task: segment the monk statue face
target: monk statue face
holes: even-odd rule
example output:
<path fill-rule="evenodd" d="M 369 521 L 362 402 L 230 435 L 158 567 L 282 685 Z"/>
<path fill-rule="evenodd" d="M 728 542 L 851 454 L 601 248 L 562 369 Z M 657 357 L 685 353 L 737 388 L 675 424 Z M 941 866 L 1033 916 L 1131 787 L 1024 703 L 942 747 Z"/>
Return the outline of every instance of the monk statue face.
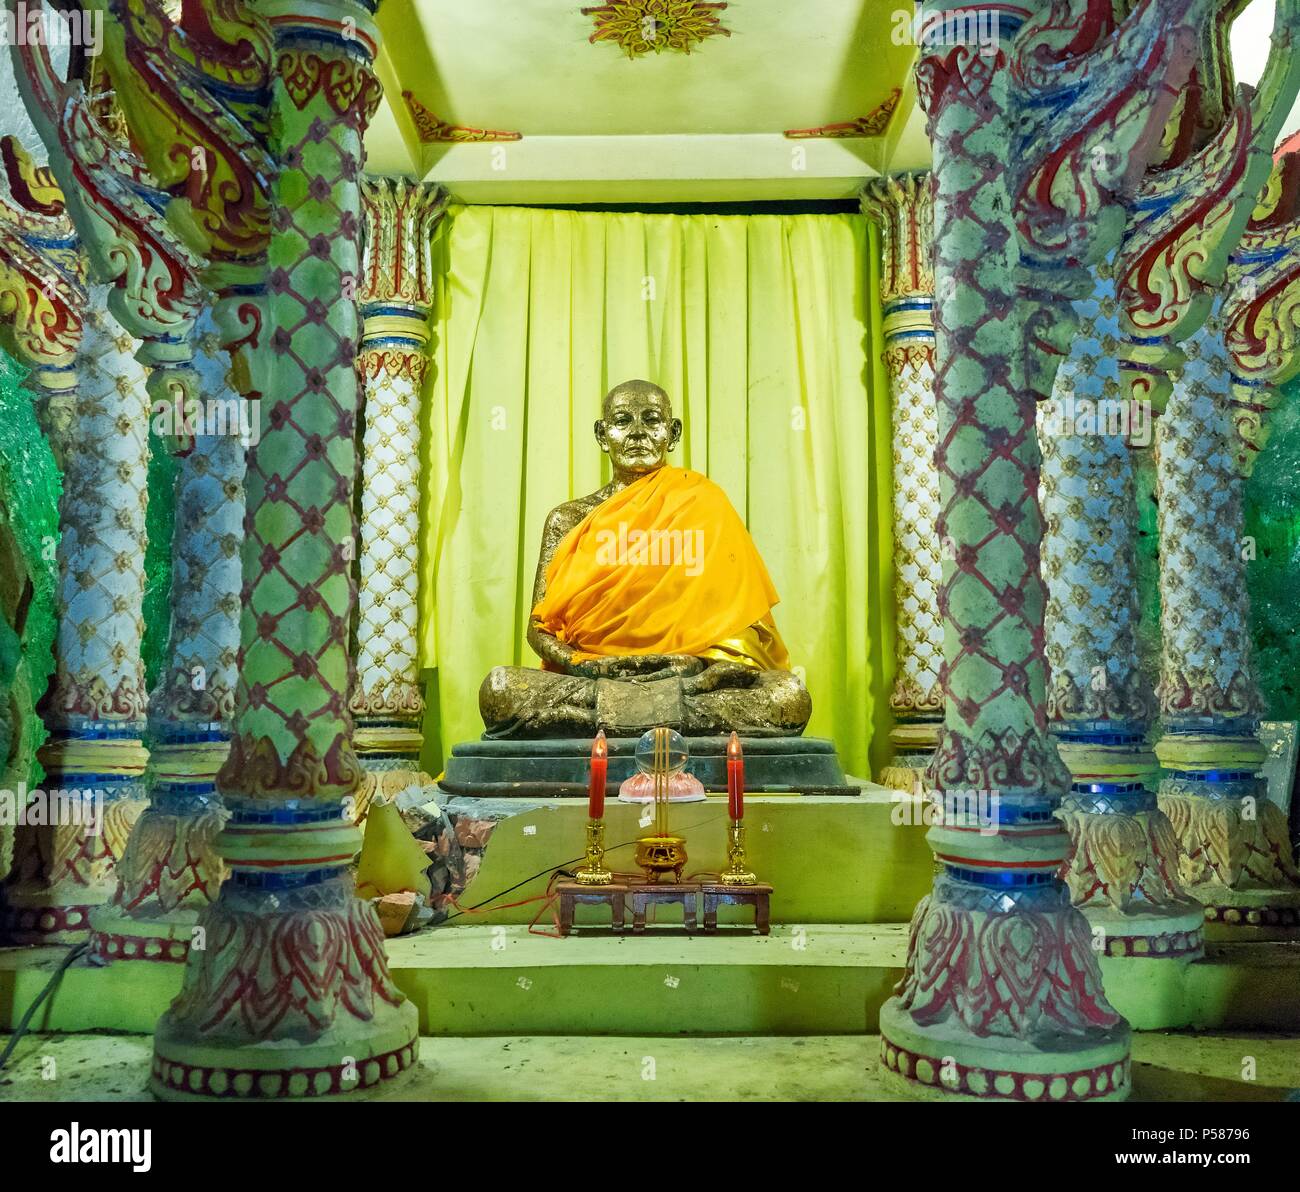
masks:
<path fill-rule="evenodd" d="M 673 417 L 670 400 L 664 390 L 649 382 L 634 379 L 615 386 L 604 398 L 601 419 L 595 423 L 595 436 L 601 447 L 610 457 L 616 479 L 625 480 L 648 474 L 663 466 L 668 453 L 680 441 L 682 422 Z"/>

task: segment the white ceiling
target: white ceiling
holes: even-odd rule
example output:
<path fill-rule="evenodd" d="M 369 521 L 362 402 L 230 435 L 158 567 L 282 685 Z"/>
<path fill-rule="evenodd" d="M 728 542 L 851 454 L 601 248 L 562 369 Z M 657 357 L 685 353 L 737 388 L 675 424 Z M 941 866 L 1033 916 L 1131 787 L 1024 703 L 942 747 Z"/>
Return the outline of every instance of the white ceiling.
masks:
<path fill-rule="evenodd" d="M 597 26 L 573 0 L 390 0 L 380 9 L 385 104 L 367 138 L 370 170 L 442 180 L 459 197 L 470 202 L 603 201 L 848 197 L 869 177 L 906 152 L 921 160 L 899 161 L 899 167 L 926 164 L 929 149 L 908 123 L 914 103 L 910 80 L 914 47 L 893 44 L 894 13 L 906 0 L 734 0 L 715 13 L 731 36 L 711 36 L 687 54 L 671 51 L 631 59 L 613 42 L 589 42 Z M 401 94 L 408 90 L 435 117 L 453 125 L 521 133 L 521 139 L 504 145 L 423 143 Z M 897 88 L 903 93 L 891 126 L 881 136 L 791 141 L 785 131 L 857 120 L 879 108 Z"/>

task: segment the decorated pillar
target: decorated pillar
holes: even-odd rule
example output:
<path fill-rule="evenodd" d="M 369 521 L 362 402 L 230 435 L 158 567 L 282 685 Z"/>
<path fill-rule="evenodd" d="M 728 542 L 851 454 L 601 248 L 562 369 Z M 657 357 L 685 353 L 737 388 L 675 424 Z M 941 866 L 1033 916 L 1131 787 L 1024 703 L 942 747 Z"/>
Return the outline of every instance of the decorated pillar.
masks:
<path fill-rule="evenodd" d="M 190 344 L 202 294 L 197 275 L 201 260 L 159 213 L 168 201 L 136 154 L 114 94 L 106 85 L 99 57 L 69 57 L 67 67 L 57 63 L 44 39 L 23 40 L 11 46 L 16 81 L 28 116 L 49 154 L 49 172 L 57 181 L 97 291 L 96 334 L 83 336 L 78 417 L 67 431 L 64 523 L 71 581 L 58 641 L 59 670 L 43 705 L 51 738 L 41 753 L 48 781 L 80 779 L 88 785 L 103 773 L 113 780 L 96 798 L 103 802 L 102 827 L 82 829 L 104 841 L 84 844 L 79 855 L 90 859 L 96 889 L 70 909 L 51 906 L 74 875 L 64 856 L 73 846 L 61 839 L 38 876 L 26 861 L 8 901 L 14 917 L 9 925 L 20 937 L 48 922 L 57 931 L 86 925 L 86 910 L 112 897 L 128 831 L 141 809 L 143 763 L 140 646 L 149 404 L 145 385 L 165 410 L 184 408 L 196 396 Z M 89 521 L 87 540 L 116 551 L 110 563 L 118 578 L 109 583 L 102 572 L 110 565 L 69 537 L 78 518 Z M 88 723 L 85 696 L 94 678 L 105 686 L 94 709 L 115 719 L 113 724 Z M 122 771 L 96 769 L 105 743 L 115 745 Z M 118 358 L 123 344 L 135 349 L 137 364 L 126 366 Z M 87 593 L 99 592 L 108 612 L 103 617 Z M 117 398 L 100 393 L 111 385 Z M 38 900 L 32 890 L 48 886 Z M 97 744 L 87 755 L 84 741 Z"/>
<path fill-rule="evenodd" d="M 1230 27 L 1243 8 L 1236 0 L 1215 0 L 1197 63 L 1198 86 L 1188 88 L 1166 132 L 1153 168 L 1149 170 L 1129 211 L 1114 267 L 1120 318 L 1119 357 L 1124 394 L 1160 411 L 1169 397 L 1171 373 L 1184 359 L 1178 345 L 1202 325 L 1226 277 L 1229 259 L 1242 238 L 1270 174 L 1273 148 L 1300 89 L 1300 0 L 1277 0 L 1268 61 L 1256 88 L 1242 88 L 1233 103 Z"/>
<path fill-rule="evenodd" d="M 91 286 L 75 368 L 76 402 L 67 436 L 60 515 L 58 621 L 55 677 L 38 708 L 50 735 L 38 756 L 46 775 L 44 798 L 33 791 L 32 808 L 43 804 L 45 823 L 29 823 L 17 833 L 14 865 L 5 890 L 4 935 L 10 942 L 69 942 L 84 937 L 91 909 L 110 900 L 115 890 L 115 866 L 144 803 L 143 777 L 147 755 L 143 742 L 146 701 L 141 657 L 148 444 L 148 404 L 141 367 L 134 358 L 138 345 L 108 312 L 108 286 Z"/>
<path fill-rule="evenodd" d="M 262 397 L 268 365 L 266 313 L 267 255 L 271 222 L 271 182 L 279 168 L 268 146 L 272 37 L 265 17 L 245 0 L 165 6 L 157 0 L 125 0 L 115 4 L 105 27 L 104 61 L 120 110 L 156 189 L 152 197 L 195 256 L 195 267 L 223 349 L 230 355 L 230 386 L 250 402 Z"/>
<path fill-rule="evenodd" d="M 159 218 L 167 196 L 158 190 L 128 138 L 128 128 L 97 55 L 70 62 L 73 77 L 65 77 L 44 41 L 21 39 L 11 47 L 17 81 L 28 113 L 49 154 L 49 169 L 59 183 L 92 279 L 111 284 L 106 301 L 115 318 L 137 341 L 137 350 L 151 397 L 163 403 L 193 399 L 195 380 L 191 357 L 192 331 L 204 297 L 197 277 L 202 262 L 175 229 Z M 33 9 L 44 7 L 43 0 L 36 0 Z"/>
<path fill-rule="evenodd" d="M 1108 263 L 1094 269 L 1094 294 L 1074 305 L 1081 329 L 1057 377 L 1052 399 L 1041 406 L 1043 571 L 1048 593 L 1045 615 L 1046 654 L 1050 671 L 1046 705 L 1050 724 L 1072 783 L 1056 814 L 1069 831 L 1071 843 L 1066 879 L 1073 904 L 1084 912 L 1102 954 L 1114 957 L 1190 959 L 1203 954 L 1203 910 L 1178 884 L 1178 842 L 1155 797 L 1158 761 L 1147 744 L 1151 704 L 1140 667 L 1137 637 L 1139 615 L 1136 558 L 1137 520 L 1133 452 L 1151 444 L 1152 414 L 1149 405 L 1123 399 L 1116 356 L 1118 332 L 1116 290 Z"/>
<path fill-rule="evenodd" d="M 1263 800 L 1264 783 L 1256 776 L 1265 753 L 1254 735 L 1262 707 L 1251 669 L 1240 465 L 1242 446 L 1226 331 L 1231 299 L 1224 288 L 1232 257 L 1247 238 L 1261 194 L 1268 200 L 1273 147 L 1300 88 L 1300 0 L 1279 0 L 1269 56 L 1257 89 L 1243 89 L 1234 105 L 1218 104 L 1215 124 L 1174 145 L 1161 168 L 1146 175 L 1128 218 L 1116 263 L 1122 379 L 1129 394 L 1162 409 L 1156 431 L 1162 650 L 1157 697 L 1163 732 L 1154 749 L 1165 772 L 1158 799 L 1180 842 L 1179 880 L 1215 926 L 1285 927 L 1297 924 L 1296 877 L 1279 810 Z M 1200 68 L 1205 76 L 1231 80 L 1225 33 L 1238 8 L 1221 0 L 1215 7 L 1225 32 Z M 1233 333 L 1246 375 L 1252 371 L 1248 334 Z"/>
<path fill-rule="evenodd" d="M 23 384 L 33 394 L 38 418 L 59 464 L 64 467 L 67 432 L 73 419 L 76 401 L 76 357 L 86 303 L 85 264 L 61 191 L 48 166 L 38 166 L 25 147 L 15 136 L 0 137 L 0 166 L 3 170 L 3 197 L 0 201 L 0 290 L 7 301 L 0 328 L 4 349 L 31 370 Z"/>
<path fill-rule="evenodd" d="M 1300 923 L 1300 875 L 1293 861 L 1284 812 L 1267 798 L 1265 781 L 1259 774 L 1266 753 L 1255 732 L 1263 706 L 1252 671 L 1241 474 L 1236 462 L 1237 435 L 1231 417 L 1231 372 L 1220 302 L 1213 313 L 1185 346 L 1186 357 L 1158 430 L 1158 471 L 1162 653 L 1158 694 L 1164 732 L 1155 749 L 1165 770 L 1159 799 L 1182 844 L 1181 875 L 1190 892 L 1204 904 L 1207 921 L 1223 927 L 1293 927 Z"/>
<path fill-rule="evenodd" d="M 1279 388 L 1300 372 L 1300 235 L 1300 148 L 1276 154 L 1272 174 L 1244 235 L 1230 255 L 1222 310 L 1232 386 L 1230 416 L 1236 433 L 1238 470 L 1247 478 L 1269 435 L 1268 416 L 1280 399 Z"/>
<path fill-rule="evenodd" d="M 56 498 L 61 482 L 53 463 L 63 456 L 63 438 L 75 405 L 75 354 L 80 341 L 85 300 L 84 265 L 59 190 L 47 168 L 36 166 L 19 139 L 11 135 L 0 138 L 0 312 L 0 345 L 27 369 L 22 388 L 33 401 L 35 416 L 52 450 L 38 468 L 36 444 L 24 460 L 10 460 L 9 495 L 16 505 L 19 491 Z M 0 549 L 7 563 L 0 577 L 0 600 L 5 622 L 0 628 L 11 648 L 22 652 L 0 675 L 0 783 L 11 792 L 44 779 L 36 754 L 46 735 L 34 708 L 46 688 L 53 661 L 52 641 L 55 629 L 57 511 L 43 507 L 9 511 L 0 524 Z M 21 123 L 22 103 L 0 57 L 0 105 L 7 104 L 6 123 Z M 8 875 L 13 855 L 15 824 L 0 822 L 0 879 Z M 40 141 L 27 129 L 28 138 L 36 148 Z M 10 381 L 11 366 L 5 366 L 3 380 Z"/>
<path fill-rule="evenodd" d="M 937 740 L 943 705 L 939 674 L 942 663 L 943 633 L 937 598 L 942 576 L 936 523 L 940 507 L 939 484 L 932 460 L 939 433 L 935 395 L 934 275 L 932 261 L 933 197 L 929 173 L 873 179 L 861 192 L 862 212 L 877 221 L 881 235 L 881 297 L 883 309 L 884 361 L 890 382 L 893 465 L 894 587 L 896 625 L 895 684 L 889 700 L 896 720 L 890 736 L 895 758 L 880 778 L 885 785 L 911 791 L 928 764 Z"/>
<path fill-rule="evenodd" d="M 1184 89 L 1127 216 L 1121 247 L 1097 272 L 1092 297 L 1076 310 L 1086 321 L 1041 420 L 1043 445 L 1044 570 L 1049 589 L 1046 624 L 1051 679 L 1048 710 L 1073 782 L 1059 815 L 1071 831 L 1072 848 L 1067 875 L 1073 901 L 1084 910 L 1107 956 L 1178 959 L 1197 956 L 1203 948 L 1198 906 L 1183 890 L 1179 840 L 1154 798 L 1159 761 L 1146 745 L 1151 720 L 1137 647 L 1138 605 L 1134 455 L 1151 448 L 1155 416 L 1170 396 L 1167 368 L 1183 358 L 1178 343 L 1198 325 L 1268 165 L 1262 157 L 1292 96 L 1288 15 L 1284 7 L 1260 92 L 1243 96 L 1234 106 L 1229 31 L 1240 5 L 1219 0 L 1203 28 L 1196 62 L 1197 84 Z"/>
<path fill-rule="evenodd" d="M 203 314 L 193 357 L 201 398 L 186 410 L 154 409 L 154 424 L 161 434 L 174 436 L 181 453 L 175 481 L 175 524 L 172 547 L 171 624 L 164 668 L 150 700 L 146 789 L 150 802 L 132 832 L 118 867 L 118 886 L 111 904 L 92 914 L 92 949 L 98 960 L 143 959 L 184 962 L 202 909 L 214 901 L 226 870 L 214 844 L 226 818 L 214 781 L 227 755 L 234 700 L 239 627 L 244 468 L 248 410 L 226 383 L 228 360 L 208 311 Z"/>
<path fill-rule="evenodd" d="M 432 300 L 431 241 L 448 199 L 440 188 L 387 179 L 363 179 L 362 197 L 368 232 L 358 295 L 363 321 L 358 367 L 366 393 L 361 471 L 358 612 L 356 626 L 356 675 L 349 705 L 356 720 L 355 747 L 367 773 L 357 799 L 357 819 L 363 818 L 375 791 L 381 787 L 400 789 L 414 782 L 433 783 L 419 771 L 424 705 L 417 668 L 418 531 L 420 404 L 426 370 Z"/>
<path fill-rule="evenodd" d="M 239 598 L 243 455 L 250 406 L 239 403 L 225 378 L 231 363 L 242 393 L 257 398 L 247 353 L 258 346 L 268 221 L 265 187 L 272 170 L 257 134 L 264 127 L 269 36 L 236 0 L 216 8 L 185 6 L 189 27 L 182 31 L 153 0 L 133 0 L 106 14 L 104 54 L 88 66 L 89 77 L 64 80 L 38 46 L 24 48 L 25 101 L 51 150 L 52 160 L 80 188 L 72 216 L 91 246 L 92 268 L 114 279 L 113 306 L 147 342 L 139 354 L 151 363 L 151 423 L 182 457 L 177 475 L 168 660 L 150 703 L 149 729 L 153 758 L 145 779 L 151 802 L 127 842 L 112 903 L 94 911 L 92 944 L 97 958 L 184 959 L 199 909 L 214 898 L 225 869 L 212 844 L 223 819 L 213 780 L 226 755 L 233 698 Z"/>
<path fill-rule="evenodd" d="M 24 386 L 34 397 L 37 417 L 61 468 L 63 460 L 64 433 L 72 419 L 75 400 L 75 356 L 80 341 L 82 313 L 86 303 L 85 264 L 62 191 L 49 167 L 44 143 L 28 116 L 15 72 L 16 63 L 12 55 L 0 55 L 0 107 L 5 135 L 0 137 L 0 291 L 3 295 L 0 335 L 5 350 L 29 370 Z M 66 59 L 66 47 L 53 50 Z"/>
<path fill-rule="evenodd" d="M 48 167 L 33 160 L 43 147 L 26 117 L 8 59 L 0 57 L 0 108 L 8 134 L 0 138 L 0 337 L 0 345 L 26 369 L 23 387 L 33 400 L 36 416 L 56 459 L 64 463 L 65 433 L 74 416 L 76 400 L 76 357 L 86 300 L 84 265 L 61 192 Z M 18 536 L 21 518 L 13 513 L 0 530 L 5 558 L 15 564 L 0 579 L 11 647 L 32 645 L 32 655 L 16 659 L 8 679 L 0 678 L 0 783 L 14 793 L 44 778 L 35 753 L 46 736 L 33 709 L 47 687 L 54 626 L 35 628 L 33 622 L 51 615 L 57 590 L 49 574 L 24 576 Z M 15 822 L 0 823 L 0 879 L 9 874 L 15 842 Z M 28 545 L 41 552 L 43 565 L 53 563 L 58 534 L 57 512 L 45 541 Z M 37 477 L 13 475 L 10 483 L 30 486 Z M 39 842 L 28 836 L 29 864 L 40 861 L 30 855 Z M 24 641 L 30 632 L 45 640 Z"/>
<path fill-rule="evenodd" d="M 349 868 L 361 838 L 346 813 L 362 775 L 353 750 L 348 698 L 350 617 L 353 610 L 355 431 L 358 408 L 357 307 L 343 291 L 360 266 L 362 135 L 380 94 L 371 68 L 378 34 L 370 7 L 344 0 L 316 4 L 308 17 L 288 0 L 274 0 L 260 7 L 275 37 L 269 144 L 281 167 L 272 189 L 272 227 L 267 284 L 268 359 L 258 440 L 248 454 L 240 672 L 230 757 L 217 778 L 231 816 L 217 844 L 232 873 L 201 919 L 206 947 L 191 950 L 182 991 L 157 1026 L 151 1088 L 160 1096 L 259 1098 L 323 1096 L 372 1087 L 409 1067 L 416 1052 L 417 1014 L 389 978 L 379 918 L 353 891 Z"/>
<path fill-rule="evenodd" d="M 1102 12 L 1085 26 L 1059 4 L 956 6 L 941 0 L 924 4 L 918 85 L 928 116 L 935 175 L 936 380 L 941 507 L 944 722 L 928 778 L 945 811 L 927 835 L 941 871 L 914 915 L 905 978 L 881 1012 L 882 1059 L 888 1070 L 942 1093 L 1014 1100 L 1114 1099 L 1128 1094 L 1128 1028 L 1104 997 L 1090 933 L 1057 875 L 1068 853 L 1069 837 L 1053 814 L 1069 781 L 1047 732 L 1035 401 L 1046 396 L 1073 329 L 1066 297 L 1082 296 L 1088 272 L 1115 244 L 1120 206 L 1188 71 L 1202 4 L 1140 4 L 1118 30 Z M 982 50 L 961 38 L 971 21 L 997 39 Z"/>

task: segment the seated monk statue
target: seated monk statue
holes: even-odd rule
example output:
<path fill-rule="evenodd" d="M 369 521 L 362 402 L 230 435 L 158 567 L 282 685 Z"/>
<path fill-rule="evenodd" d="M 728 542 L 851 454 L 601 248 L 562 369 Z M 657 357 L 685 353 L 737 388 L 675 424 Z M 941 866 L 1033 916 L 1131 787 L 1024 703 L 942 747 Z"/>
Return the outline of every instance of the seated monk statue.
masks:
<path fill-rule="evenodd" d="M 605 397 L 594 437 L 612 463 L 613 481 L 592 494 L 557 506 L 545 520 L 527 641 L 542 660 L 542 669 L 503 666 L 492 669 L 480 689 L 480 708 L 489 737 L 591 737 L 599 727 L 611 736 L 635 736 L 656 725 L 668 725 L 689 736 L 737 732 L 745 736 L 800 735 L 809 718 L 812 704 L 802 681 L 790 671 L 787 651 L 771 617 L 778 597 L 755 544 L 721 488 L 701 474 L 667 465 L 666 457 L 683 432 L 666 392 L 649 382 L 634 379 L 615 386 Z"/>

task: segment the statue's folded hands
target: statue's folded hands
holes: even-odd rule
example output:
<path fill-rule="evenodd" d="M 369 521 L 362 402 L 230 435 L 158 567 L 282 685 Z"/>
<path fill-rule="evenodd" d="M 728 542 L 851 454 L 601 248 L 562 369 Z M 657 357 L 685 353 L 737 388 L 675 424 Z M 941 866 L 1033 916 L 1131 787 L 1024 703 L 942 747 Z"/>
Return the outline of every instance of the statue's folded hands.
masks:
<path fill-rule="evenodd" d="M 684 690 L 689 694 L 698 694 L 728 688 L 749 688 L 758 683 L 763 672 L 753 667 L 729 661 L 715 661 L 710 663 L 699 673 L 690 678 L 684 685 Z"/>
<path fill-rule="evenodd" d="M 665 678 L 697 675 L 707 667 L 704 659 L 688 655 L 647 654 L 643 655 L 621 655 L 591 658 L 573 665 L 571 672 L 592 678 L 619 679 L 642 682 Z"/>

